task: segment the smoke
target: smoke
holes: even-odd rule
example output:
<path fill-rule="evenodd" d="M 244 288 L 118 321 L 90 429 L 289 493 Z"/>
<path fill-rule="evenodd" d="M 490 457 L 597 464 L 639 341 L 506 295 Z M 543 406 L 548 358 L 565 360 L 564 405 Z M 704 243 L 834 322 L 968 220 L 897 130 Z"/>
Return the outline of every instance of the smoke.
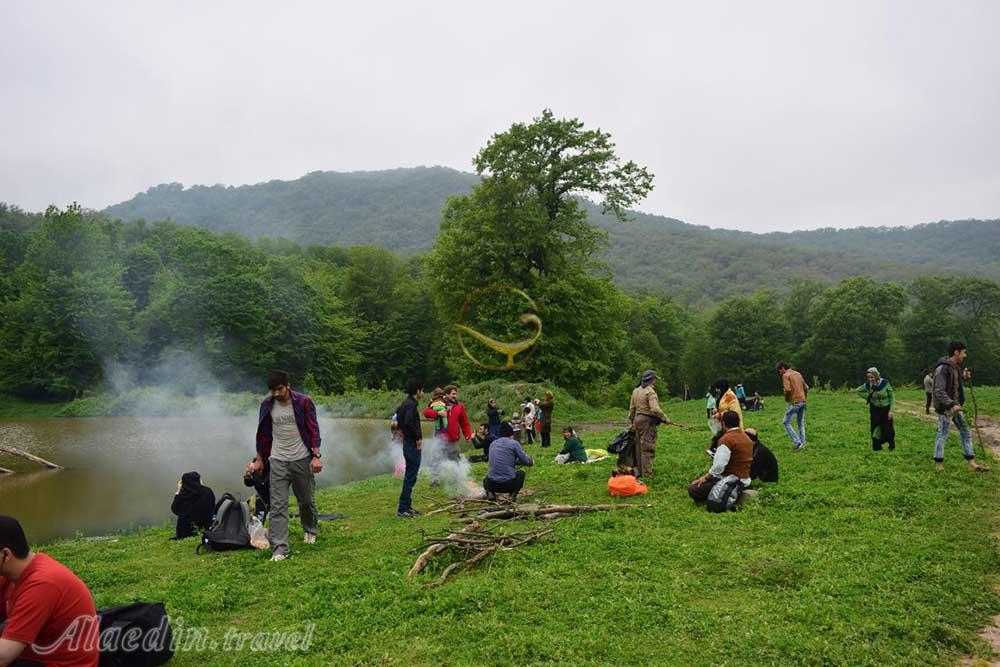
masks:
<path fill-rule="evenodd" d="M 484 495 L 484 490 L 472 479 L 471 470 L 471 464 L 465 456 L 459 453 L 455 459 L 450 455 L 453 447 L 437 438 L 426 438 L 423 442 L 423 453 L 422 460 L 427 462 L 421 468 L 421 475 L 430 477 L 432 481 L 439 481 L 450 496 L 463 496 L 480 497 Z"/>
<path fill-rule="evenodd" d="M 208 417 L 238 414 L 255 414 L 255 407 L 252 394 L 223 393 L 224 385 L 197 355 L 183 350 L 172 350 L 161 355 L 155 363 L 145 366 L 132 365 L 110 360 L 104 362 L 105 378 L 113 394 L 107 399 L 113 402 L 109 413 L 121 416 L 165 416 Z"/>

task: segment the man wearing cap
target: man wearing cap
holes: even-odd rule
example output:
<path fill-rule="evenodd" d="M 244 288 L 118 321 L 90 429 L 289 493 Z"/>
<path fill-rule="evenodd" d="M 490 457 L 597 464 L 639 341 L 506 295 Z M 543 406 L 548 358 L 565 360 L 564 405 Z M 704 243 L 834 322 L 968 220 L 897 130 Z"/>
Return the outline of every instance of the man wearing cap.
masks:
<path fill-rule="evenodd" d="M 661 409 L 654 387 L 658 378 L 654 370 L 648 370 L 643 373 L 640 384 L 632 392 L 629 410 L 629 416 L 635 435 L 634 468 L 635 476 L 641 478 L 652 477 L 658 426 L 660 423 L 669 424 L 670 420 Z"/>

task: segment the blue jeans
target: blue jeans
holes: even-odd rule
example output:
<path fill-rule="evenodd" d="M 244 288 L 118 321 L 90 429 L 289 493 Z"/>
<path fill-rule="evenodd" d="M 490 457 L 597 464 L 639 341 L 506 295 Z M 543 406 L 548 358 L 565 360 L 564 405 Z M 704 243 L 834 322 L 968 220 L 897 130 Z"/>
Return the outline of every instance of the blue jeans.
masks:
<path fill-rule="evenodd" d="M 804 446 L 806 442 L 805 420 L 806 402 L 788 404 L 783 421 L 784 428 L 796 446 Z M 793 417 L 797 417 L 797 434 L 791 425 Z"/>
<path fill-rule="evenodd" d="M 965 421 L 964 413 L 960 412 L 953 415 L 938 413 L 938 427 L 935 445 L 934 460 L 937 462 L 943 462 L 944 448 L 949 432 L 952 420 L 958 428 L 961 439 L 963 449 L 963 453 L 966 460 L 970 460 L 974 459 L 974 455 L 971 431 Z"/>
<path fill-rule="evenodd" d="M 490 424 L 488 427 L 488 432 L 494 437 L 500 437 L 500 424 Z"/>
<path fill-rule="evenodd" d="M 417 481 L 418 474 L 421 463 L 422 453 L 417 447 L 415 442 L 404 442 L 403 447 L 403 452 L 405 463 L 405 470 L 402 489 L 399 500 L 398 511 L 403 512 L 408 511 L 412 509 L 412 491 Z"/>

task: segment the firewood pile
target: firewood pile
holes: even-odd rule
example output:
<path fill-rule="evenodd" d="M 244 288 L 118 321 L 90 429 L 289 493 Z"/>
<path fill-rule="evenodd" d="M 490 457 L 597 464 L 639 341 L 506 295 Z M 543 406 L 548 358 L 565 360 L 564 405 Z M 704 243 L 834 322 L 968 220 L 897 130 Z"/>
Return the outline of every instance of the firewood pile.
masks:
<path fill-rule="evenodd" d="M 422 587 L 429 588 L 443 585 L 456 573 L 469 571 L 478 564 L 500 552 L 543 541 L 555 532 L 553 528 L 537 528 L 523 531 L 507 532 L 508 522 L 518 520 L 535 520 L 550 521 L 586 513 L 640 507 L 649 507 L 653 505 L 613 504 L 583 505 L 553 504 L 505 504 L 479 499 L 452 498 L 450 502 L 427 514 L 448 513 L 460 515 L 455 520 L 467 524 L 460 529 L 436 535 L 425 535 L 419 549 L 424 549 L 408 572 L 408 578 L 422 573 L 436 557 L 459 557 L 446 566 L 438 578 Z"/>

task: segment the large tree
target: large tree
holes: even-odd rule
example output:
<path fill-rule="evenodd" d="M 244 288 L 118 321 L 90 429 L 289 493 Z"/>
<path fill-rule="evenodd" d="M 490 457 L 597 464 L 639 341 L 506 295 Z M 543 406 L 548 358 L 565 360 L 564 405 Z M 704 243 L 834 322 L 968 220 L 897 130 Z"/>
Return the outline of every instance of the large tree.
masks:
<path fill-rule="evenodd" d="M 604 210 L 624 219 L 627 208 L 641 200 L 651 190 L 652 174 L 632 162 L 623 162 L 616 154 L 609 133 L 586 129 L 578 119 L 557 119 L 549 109 L 528 124 L 517 123 L 505 132 L 494 135 L 473 161 L 482 179 L 470 195 L 450 198 L 443 214 L 441 233 L 429 261 L 434 280 L 434 295 L 443 321 L 455 322 L 459 312 L 482 333 L 500 340 L 524 339 L 529 333 L 518 318 L 529 306 L 518 294 L 493 292 L 462 312 L 463 304 L 479 289 L 502 283 L 524 291 L 535 301 L 544 331 L 529 361 L 509 376 L 533 379 L 550 379 L 571 386 L 606 380 L 623 350 L 624 304 L 609 275 L 594 263 L 592 256 L 606 236 L 590 225 L 579 197 L 597 198 Z M 449 365 L 466 378 L 485 378 L 493 375 L 465 358 L 449 335 Z M 498 355 L 481 346 L 475 351 L 499 362 Z"/>

